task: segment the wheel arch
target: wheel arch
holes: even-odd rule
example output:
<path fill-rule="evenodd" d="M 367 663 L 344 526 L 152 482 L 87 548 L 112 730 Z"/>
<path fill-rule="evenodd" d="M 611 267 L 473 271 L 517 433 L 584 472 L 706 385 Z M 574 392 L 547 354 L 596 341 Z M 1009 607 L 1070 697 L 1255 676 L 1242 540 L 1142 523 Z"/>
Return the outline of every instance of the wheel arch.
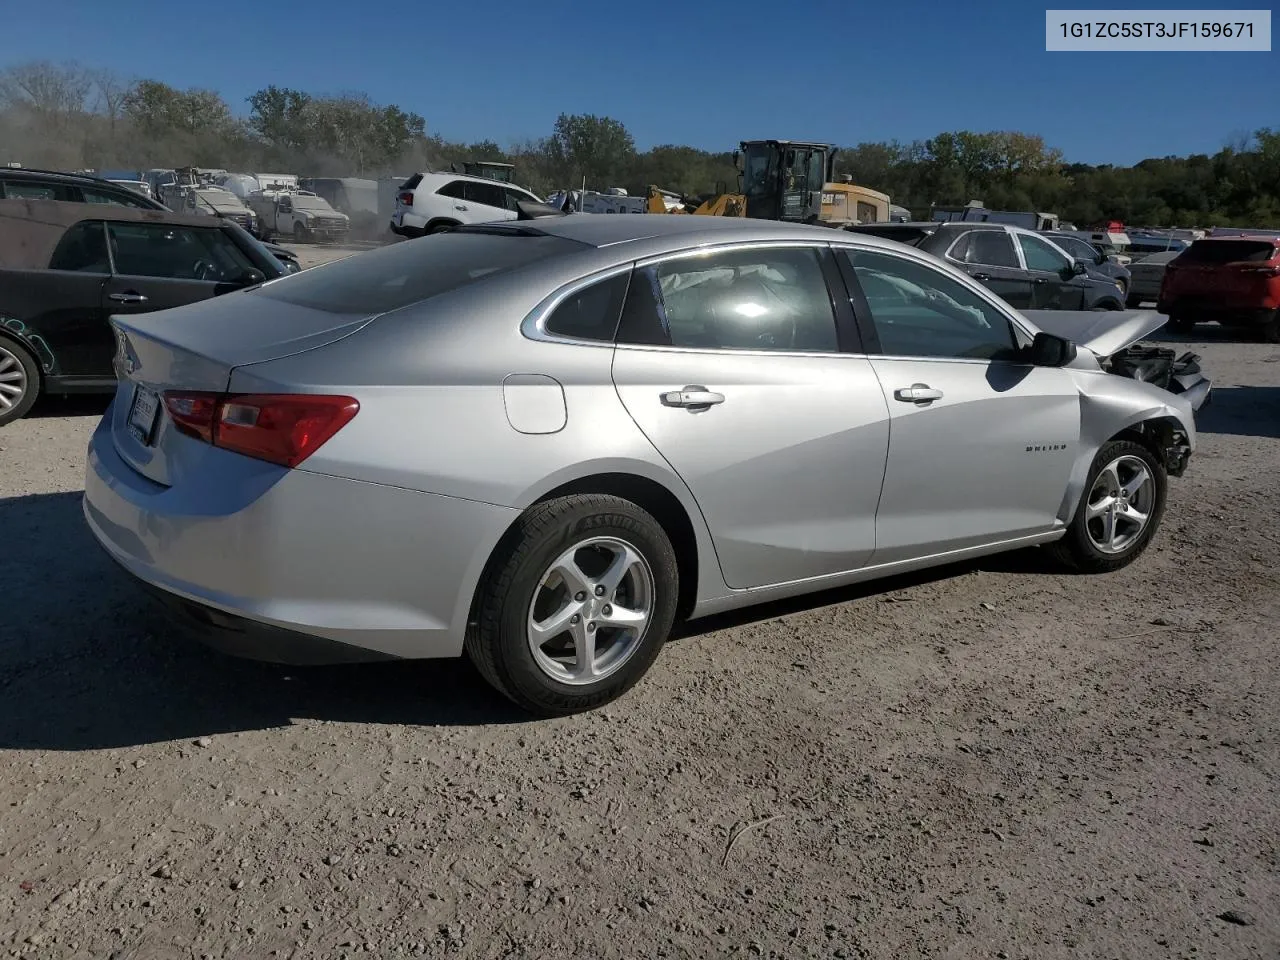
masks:
<path fill-rule="evenodd" d="M 423 234 L 427 234 L 438 228 L 460 226 L 462 222 L 454 218 L 444 217 L 434 217 L 427 221 L 422 230 Z"/>
<path fill-rule="evenodd" d="M 640 473 L 617 469 L 611 469 L 560 480 L 547 488 L 533 493 L 521 503 L 521 515 L 536 505 L 565 496 L 581 494 L 599 494 L 615 496 L 636 504 L 654 517 L 666 534 L 676 555 L 679 574 L 678 619 L 686 619 L 693 611 L 705 581 L 720 574 L 700 514 L 691 512 L 680 496 L 660 481 Z M 472 592 L 468 622 L 475 620 L 476 605 L 492 569 L 513 542 L 518 518 L 516 516 L 491 550 Z"/>
<path fill-rule="evenodd" d="M 34 359 L 40 378 L 39 389 L 44 390 L 46 378 L 57 375 L 58 363 L 57 358 L 43 338 L 25 324 L 0 313 L 0 338 L 15 344 Z"/>

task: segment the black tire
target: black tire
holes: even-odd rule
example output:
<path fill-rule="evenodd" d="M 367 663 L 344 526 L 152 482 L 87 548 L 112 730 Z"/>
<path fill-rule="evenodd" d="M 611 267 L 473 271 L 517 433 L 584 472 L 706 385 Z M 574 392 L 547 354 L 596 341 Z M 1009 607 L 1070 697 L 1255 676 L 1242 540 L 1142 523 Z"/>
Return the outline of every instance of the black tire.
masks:
<path fill-rule="evenodd" d="M 1280 310 L 1276 310 L 1273 315 L 1261 328 L 1261 335 L 1263 342 L 1274 344 L 1280 343 Z"/>
<path fill-rule="evenodd" d="M 1122 568 L 1133 562 L 1146 549 L 1160 524 L 1166 504 L 1167 488 L 1167 474 L 1163 465 L 1149 448 L 1131 440 L 1112 440 L 1103 445 L 1093 459 L 1080 502 L 1064 537 L 1048 545 L 1047 550 L 1056 561 L 1071 570 L 1081 573 L 1108 573 Z M 1146 526 L 1120 552 L 1110 553 L 1098 548 L 1089 532 L 1087 512 L 1091 494 L 1104 468 L 1123 457 L 1134 457 L 1144 462 L 1150 474 L 1154 500 L 1149 509 Z"/>
<path fill-rule="evenodd" d="M 430 235 L 445 232 L 460 224 L 454 221 L 436 221 L 427 225 L 421 235 Z"/>
<path fill-rule="evenodd" d="M 292 231 L 294 242 L 301 243 L 308 241 L 310 237 L 309 232 L 304 224 L 300 221 L 295 221 Z"/>
<path fill-rule="evenodd" d="M 1127 309 L 1134 310 L 1141 308 L 1142 301 L 1141 297 L 1134 296 L 1127 297 L 1125 305 Z"/>
<path fill-rule="evenodd" d="M 679 587 L 679 575 L 675 553 L 661 525 L 638 505 L 617 497 L 593 494 L 569 496 L 535 505 L 518 520 L 491 562 L 478 592 L 477 606 L 465 640 L 466 652 L 486 681 L 528 712 L 543 716 L 561 716 L 596 708 L 621 696 L 645 674 L 656 658 L 674 623 Z M 537 663 L 528 640 L 527 623 L 537 588 L 554 561 L 576 543 L 597 537 L 615 538 L 629 544 L 645 561 L 652 576 L 651 617 L 632 652 L 614 671 L 596 682 L 572 684 L 555 679 Z"/>
<path fill-rule="evenodd" d="M 34 404 L 40 391 L 40 370 L 35 360 L 25 348 L 9 338 L 0 336 L 0 388 L 4 388 L 4 395 L 0 399 L 0 427 L 24 416 Z"/>
<path fill-rule="evenodd" d="M 1188 334 L 1193 333 L 1196 325 L 1195 320 L 1179 315 L 1171 315 L 1166 322 L 1166 326 L 1173 332 L 1183 334 Z"/>

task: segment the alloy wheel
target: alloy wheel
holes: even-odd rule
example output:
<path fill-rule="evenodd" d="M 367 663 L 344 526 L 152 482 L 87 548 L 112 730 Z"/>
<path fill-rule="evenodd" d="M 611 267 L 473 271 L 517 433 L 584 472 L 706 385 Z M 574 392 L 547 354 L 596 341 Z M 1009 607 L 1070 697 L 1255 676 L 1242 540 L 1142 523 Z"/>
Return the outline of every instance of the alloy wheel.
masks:
<path fill-rule="evenodd" d="M 1139 457 L 1126 454 L 1110 462 L 1098 474 L 1090 491 L 1086 508 L 1086 529 L 1091 542 L 1100 552 L 1111 555 L 1122 553 L 1138 540 L 1146 529 L 1155 506 L 1156 486 L 1149 465 Z"/>
<path fill-rule="evenodd" d="M 528 646 L 538 667 L 551 678 L 567 685 L 592 684 L 617 672 L 639 648 L 654 612 L 654 577 L 646 558 L 631 544 L 613 537 L 598 537 L 580 541 L 557 557 L 544 572 L 533 595 L 527 619 Z"/>
<path fill-rule="evenodd" d="M 0 343 L 0 415 L 18 406 L 28 390 L 28 380 L 25 368 L 19 358 Z"/>

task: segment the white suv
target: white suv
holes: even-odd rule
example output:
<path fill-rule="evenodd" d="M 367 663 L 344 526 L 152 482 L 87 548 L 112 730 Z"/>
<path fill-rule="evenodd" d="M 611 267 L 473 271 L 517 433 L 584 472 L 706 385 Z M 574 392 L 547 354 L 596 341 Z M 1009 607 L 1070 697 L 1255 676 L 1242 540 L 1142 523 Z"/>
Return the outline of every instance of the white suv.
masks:
<path fill-rule="evenodd" d="M 392 232 L 403 236 L 416 237 L 455 225 L 517 219 L 517 202 L 540 203 L 536 196 L 521 188 L 491 179 L 444 173 L 416 173 L 402 184 L 398 190 L 390 227 Z"/>

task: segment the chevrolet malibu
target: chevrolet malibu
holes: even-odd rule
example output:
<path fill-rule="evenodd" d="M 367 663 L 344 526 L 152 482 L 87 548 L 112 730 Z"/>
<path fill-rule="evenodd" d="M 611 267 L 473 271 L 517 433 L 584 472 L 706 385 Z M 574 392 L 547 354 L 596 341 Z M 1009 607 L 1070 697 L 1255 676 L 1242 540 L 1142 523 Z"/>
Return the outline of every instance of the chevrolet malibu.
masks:
<path fill-rule="evenodd" d="M 282 663 L 467 656 L 494 687 L 532 712 L 550 716 L 592 708 L 618 697 L 647 672 L 676 621 L 1005 550 L 1041 545 L 1075 571 L 1113 572 L 1142 554 L 1162 521 L 1168 475 L 1181 475 L 1195 444 L 1193 410 L 1210 390 L 1202 376 L 1163 387 L 1121 375 L 1110 360 L 1163 321 L 1156 313 L 1020 314 L 961 271 L 922 251 L 873 236 L 737 218 L 573 215 L 465 227 L 381 249 L 180 309 L 115 317 L 118 393 L 89 443 L 84 515 L 106 553 L 227 651 Z"/>

